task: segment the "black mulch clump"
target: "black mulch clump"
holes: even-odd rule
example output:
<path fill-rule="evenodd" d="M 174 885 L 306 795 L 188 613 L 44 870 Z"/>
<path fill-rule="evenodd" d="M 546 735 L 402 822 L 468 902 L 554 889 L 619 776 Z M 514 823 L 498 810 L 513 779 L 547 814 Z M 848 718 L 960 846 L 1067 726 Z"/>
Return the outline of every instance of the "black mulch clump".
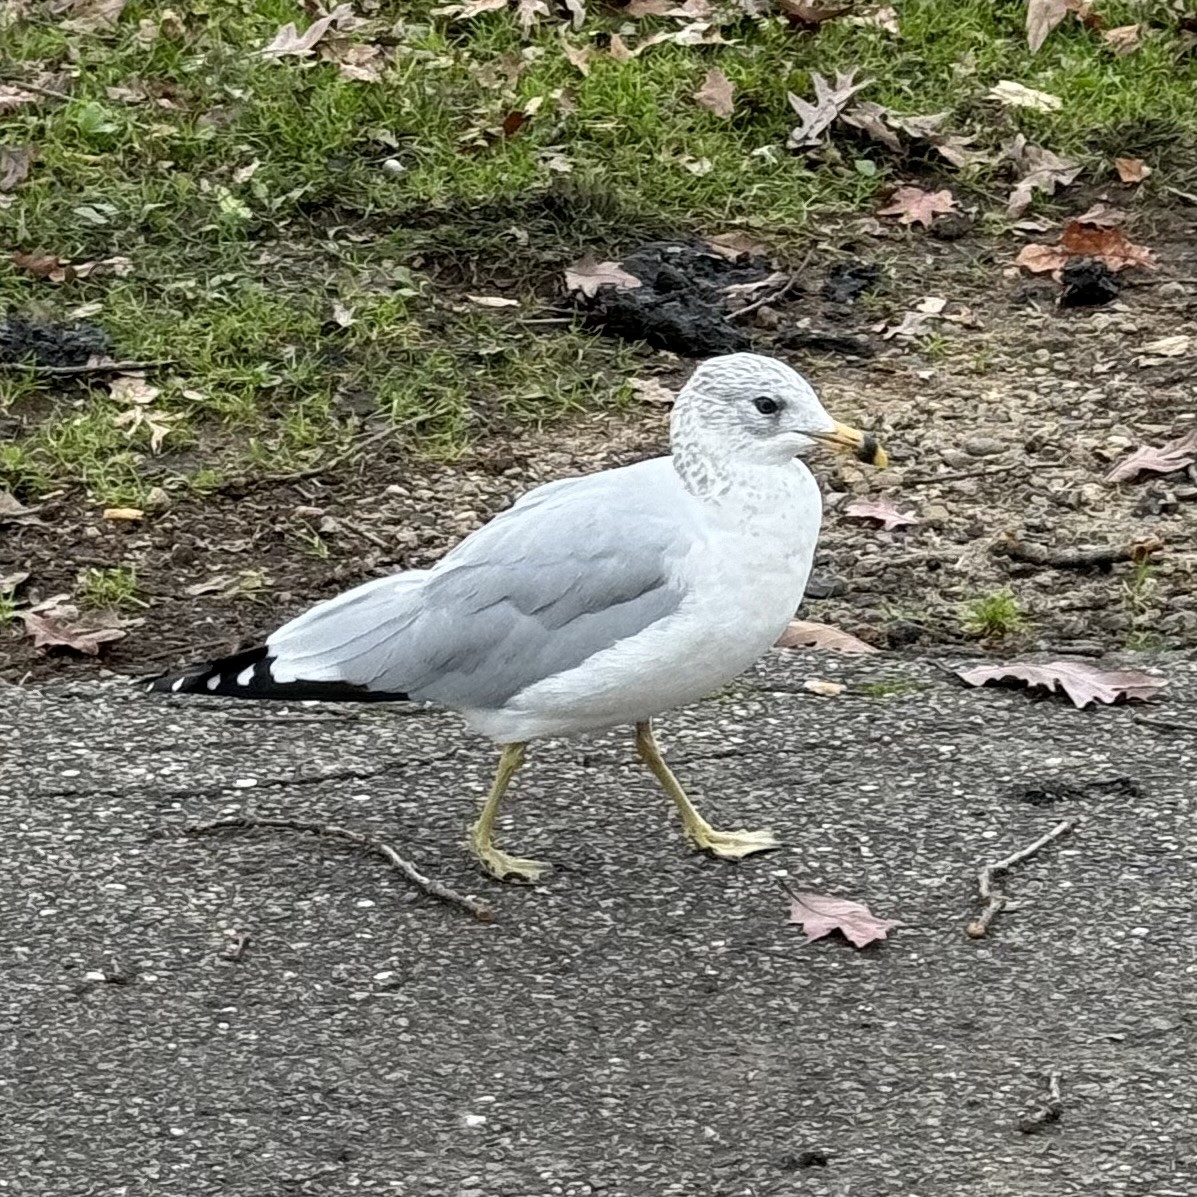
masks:
<path fill-rule="evenodd" d="M 1120 283 L 1116 276 L 1104 263 L 1092 258 L 1077 258 L 1064 265 L 1061 276 L 1063 289 L 1059 301 L 1061 307 L 1099 306 L 1110 302 L 1120 294 Z"/>
<path fill-rule="evenodd" d="M 33 321 L 16 314 L 0 319 L 0 363 L 48 366 L 83 366 L 92 358 L 110 356 L 113 343 L 106 331 L 97 325 L 82 321 L 67 323 Z"/>
<path fill-rule="evenodd" d="M 839 262 L 832 266 L 823 285 L 821 293 L 824 299 L 833 304 L 848 304 L 867 291 L 874 289 L 882 276 L 882 269 L 875 264 L 863 261 Z"/>
<path fill-rule="evenodd" d="M 639 288 L 602 287 L 592 299 L 577 298 L 585 313 L 585 325 L 607 335 L 640 342 L 687 357 L 701 357 L 750 349 L 752 341 L 746 330 L 727 320 L 726 287 L 762 281 L 772 272 L 766 260 L 741 254 L 734 262 L 695 241 L 651 243 L 625 256 L 619 265 L 642 283 Z"/>

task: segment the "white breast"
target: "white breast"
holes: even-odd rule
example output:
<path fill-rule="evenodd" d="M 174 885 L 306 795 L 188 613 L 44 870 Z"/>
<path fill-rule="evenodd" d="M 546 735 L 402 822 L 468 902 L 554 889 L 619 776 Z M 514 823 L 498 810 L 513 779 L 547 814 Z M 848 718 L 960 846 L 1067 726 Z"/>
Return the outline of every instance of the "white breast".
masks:
<path fill-rule="evenodd" d="M 809 574 L 821 519 L 821 500 L 816 482 L 803 464 L 795 462 L 780 466 L 754 466 L 744 470 L 720 496 L 699 500 L 685 492 L 678 500 L 701 505 L 695 512 L 705 533 L 678 569 L 688 596 L 677 612 L 590 658 L 576 668 L 533 685 L 515 696 L 499 711 L 462 711 L 473 728 L 503 742 L 571 734 L 642 721 L 665 710 L 697 701 L 730 682 L 770 648 L 798 606 Z"/>

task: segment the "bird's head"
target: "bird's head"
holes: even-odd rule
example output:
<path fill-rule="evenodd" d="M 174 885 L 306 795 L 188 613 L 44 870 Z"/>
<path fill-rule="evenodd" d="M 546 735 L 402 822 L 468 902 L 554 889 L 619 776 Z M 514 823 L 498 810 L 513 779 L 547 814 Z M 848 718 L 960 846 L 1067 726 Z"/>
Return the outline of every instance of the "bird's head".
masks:
<path fill-rule="evenodd" d="M 869 464 L 884 468 L 888 459 L 875 437 L 831 418 L 807 381 L 797 372 L 779 360 L 750 353 L 736 353 L 708 359 L 699 366 L 676 398 L 671 423 L 671 435 L 675 448 L 698 444 L 727 458 L 764 463 L 780 463 L 805 455 L 820 444 L 846 452 Z"/>

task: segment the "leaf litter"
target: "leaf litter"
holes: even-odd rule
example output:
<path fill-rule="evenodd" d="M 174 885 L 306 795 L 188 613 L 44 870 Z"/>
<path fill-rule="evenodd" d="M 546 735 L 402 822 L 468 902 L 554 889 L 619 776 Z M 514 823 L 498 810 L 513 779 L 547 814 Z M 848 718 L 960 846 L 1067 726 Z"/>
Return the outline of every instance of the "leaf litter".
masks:
<path fill-rule="evenodd" d="M 848 899 L 806 891 L 796 891 L 786 888 L 791 899 L 790 922 L 802 926 L 809 943 L 838 932 L 856 948 L 863 948 L 874 942 L 886 939 L 889 931 L 903 925 L 900 920 L 880 918 L 872 913 L 866 905 Z"/>
<path fill-rule="evenodd" d="M 1016 264 L 1033 273 L 1058 272 L 1073 258 L 1089 258 L 1100 262 L 1113 272 L 1134 268 L 1157 269 L 1157 264 L 1150 248 L 1132 243 L 1120 226 L 1109 223 L 1111 214 L 1103 209 L 1069 221 L 1062 231 L 1060 242 L 1055 245 L 1029 243 L 1021 249 L 1015 260 Z"/>
<path fill-rule="evenodd" d="M 794 619 L 789 624 L 775 643 L 775 647 L 786 649 L 823 649 L 856 655 L 872 654 L 878 651 L 876 647 L 850 634 L 829 625 L 816 622 Z"/>
<path fill-rule="evenodd" d="M 1094 703 L 1111 704 L 1121 701 L 1146 701 L 1156 698 L 1166 691 L 1167 681 L 1138 670 L 1104 670 L 1087 662 L 1078 660 L 1060 660 L 1045 664 L 1014 662 L 955 670 L 956 674 L 969 685 L 978 687 L 993 682 L 1018 681 L 1032 687 L 1042 687 L 1054 692 L 1061 689 L 1078 709 Z"/>
<path fill-rule="evenodd" d="M 932 224 L 936 216 L 957 210 L 955 199 L 950 190 L 931 192 L 912 186 L 901 186 L 894 191 L 887 206 L 878 210 L 878 216 L 899 216 L 901 224 L 908 225 L 920 223 L 927 227 Z"/>
<path fill-rule="evenodd" d="M 847 517 L 879 521 L 887 532 L 907 526 L 916 525 L 920 522 L 913 514 L 901 512 L 890 500 L 884 498 L 872 500 L 866 499 L 854 500 L 845 506 L 844 513 Z"/>
<path fill-rule="evenodd" d="M 1143 446 L 1113 467 L 1106 475 L 1106 480 L 1112 482 L 1133 481 L 1142 473 L 1168 474 L 1184 470 L 1197 463 L 1197 428 L 1192 430 L 1160 447 Z"/>

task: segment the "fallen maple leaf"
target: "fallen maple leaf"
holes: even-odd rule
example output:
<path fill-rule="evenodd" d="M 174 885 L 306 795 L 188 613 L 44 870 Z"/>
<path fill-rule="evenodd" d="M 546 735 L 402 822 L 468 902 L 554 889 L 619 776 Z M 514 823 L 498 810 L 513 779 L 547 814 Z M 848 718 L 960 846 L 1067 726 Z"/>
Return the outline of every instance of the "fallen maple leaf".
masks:
<path fill-rule="evenodd" d="M 1035 189 L 1051 196 L 1060 187 L 1072 184 L 1082 170 L 1080 164 L 1065 159 L 1042 147 L 1029 145 L 1021 133 L 1004 147 L 1005 155 L 1013 161 L 1021 176 L 1007 199 L 1007 210 L 1012 215 L 1020 215 L 1030 206 Z"/>
<path fill-rule="evenodd" d="M 886 499 L 870 500 L 855 500 L 845 506 L 844 513 L 847 517 L 876 520 L 882 523 L 884 530 L 891 531 L 905 526 L 919 524 L 918 518 L 912 514 L 900 512 L 893 503 Z"/>
<path fill-rule="evenodd" d="M 1072 219 L 1064 228 L 1060 243 L 1056 245 L 1033 243 L 1024 246 L 1015 259 L 1016 264 L 1033 273 L 1061 270 L 1072 258 L 1092 258 L 1101 262 L 1110 270 L 1115 272 L 1135 267 L 1155 269 L 1157 265 L 1151 250 L 1131 242 L 1121 228 L 1096 226 Z"/>
<path fill-rule="evenodd" d="M 23 621 L 27 635 L 31 636 L 34 648 L 47 648 L 62 647 L 86 655 L 97 656 L 103 644 L 123 639 L 127 632 L 113 627 L 92 629 L 76 625 L 72 625 L 32 612 L 17 612 L 17 617 Z"/>
<path fill-rule="evenodd" d="M 1050 33 L 1067 16 L 1068 6 L 1065 0 L 1027 0 L 1026 29 L 1028 45 L 1032 54 L 1037 53 Z"/>
<path fill-rule="evenodd" d="M 1043 664 L 1014 662 L 954 671 L 968 685 L 979 686 L 1008 679 L 1025 682 L 1028 686 L 1042 686 L 1053 692 L 1060 688 L 1078 709 L 1093 703 L 1113 704 L 1121 699 L 1145 701 L 1157 697 L 1166 689 L 1166 681 L 1137 670 L 1103 670 L 1087 662 L 1075 660 L 1064 660 Z"/>
<path fill-rule="evenodd" d="M 871 80 L 855 81 L 856 69 L 846 72 L 837 72 L 835 83 L 831 84 L 817 70 L 810 73 L 815 92 L 814 104 L 792 93 L 787 94 L 790 103 L 802 122 L 792 130 L 787 139 L 787 148 L 798 149 L 819 145 L 822 135 L 832 124 L 857 92 L 870 84 Z"/>
<path fill-rule="evenodd" d="M 809 943 L 838 931 L 855 947 L 862 948 L 876 941 L 886 939 L 889 931 L 903 924 L 898 920 L 878 918 L 863 904 L 843 898 L 809 892 L 788 891 L 791 898 L 790 922 L 801 925 Z"/>
<path fill-rule="evenodd" d="M 13 190 L 23 182 L 29 175 L 36 152 L 33 146 L 25 145 L 21 146 L 0 146 L 0 192 L 8 192 Z"/>
<path fill-rule="evenodd" d="M 796 649 L 813 648 L 830 650 L 851 654 L 870 654 L 878 651 L 875 647 L 847 633 L 826 624 L 794 619 L 789 624 L 775 643 L 775 647 Z"/>
<path fill-rule="evenodd" d="M 1101 261 L 1110 269 L 1117 272 L 1131 267 L 1156 268 L 1156 263 L 1151 250 L 1131 242 L 1119 227 L 1095 227 L 1075 220 L 1069 222 L 1062 231 L 1061 244 L 1071 256 L 1096 258 Z"/>
<path fill-rule="evenodd" d="M 623 270 L 619 263 L 611 261 L 597 262 L 589 253 L 565 270 L 565 281 L 568 292 L 580 291 L 586 298 L 593 298 L 602 286 L 612 286 L 618 289 L 633 289 L 641 287 L 641 280 Z"/>
<path fill-rule="evenodd" d="M 734 112 L 734 86 L 724 73 L 716 67 L 709 70 L 701 87 L 693 93 L 694 100 L 700 105 L 720 117 L 731 117 Z"/>
<path fill-rule="evenodd" d="M 353 10 L 351 4 L 341 4 L 327 14 L 312 22 L 302 35 L 298 33 L 296 25 L 291 21 L 278 29 L 274 39 L 259 51 L 261 57 L 278 58 L 287 56 L 306 57 L 312 53 L 317 43 L 325 36 L 329 29 L 353 17 Z"/>
<path fill-rule="evenodd" d="M 1063 105 L 1063 100 L 1055 95 L 1031 88 L 1012 80 L 1001 80 L 987 92 L 989 97 L 1006 106 L 1028 108 L 1035 111 L 1044 112 L 1058 111 Z"/>
<path fill-rule="evenodd" d="M 1139 48 L 1141 43 L 1143 27 L 1139 24 L 1133 24 L 1110 29 L 1103 32 L 1102 37 L 1107 46 L 1118 56 L 1124 56 Z"/>
<path fill-rule="evenodd" d="M 1159 447 L 1143 446 L 1113 467 L 1106 475 L 1106 481 L 1116 482 L 1133 480 L 1142 472 L 1166 474 L 1185 469 L 1197 462 L 1197 428 Z"/>
<path fill-rule="evenodd" d="M 889 206 L 878 210 L 878 216 L 899 216 L 901 224 L 908 225 L 920 223 L 929 228 L 936 215 L 956 210 L 956 202 L 949 189 L 931 193 L 917 187 L 905 186 L 897 189 L 890 198 Z"/>
<path fill-rule="evenodd" d="M 1120 157 L 1114 159 L 1114 165 L 1121 182 L 1125 184 L 1135 184 L 1143 181 L 1152 174 L 1152 168 L 1146 164 L 1144 160 L 1139 158 L 1124 158 Z"/>

